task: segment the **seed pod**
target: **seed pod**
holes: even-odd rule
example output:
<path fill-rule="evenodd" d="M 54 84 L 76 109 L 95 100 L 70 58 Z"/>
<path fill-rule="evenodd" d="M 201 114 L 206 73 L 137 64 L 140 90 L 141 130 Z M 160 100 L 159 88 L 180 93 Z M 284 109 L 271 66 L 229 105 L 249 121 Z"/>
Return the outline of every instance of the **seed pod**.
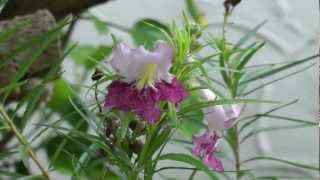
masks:
<path fill-rule="evenodd" d="M 130 145 L 130 149 L 131 149 L 133 153 L 137 154 L 141 154 L 140 153 L 144 144 L 143 143 L 141 140 L 137 140 L 135 141 L 131 144 Z"/>
<path fill-rule="evenodd" d="M 145 123 L 141 121 L 138 121 L 134 120 L 129 123 L 129 128 L 133 131 L 137 133 L 140 133 L 144 131 L 145 129 Z"/>
<path fill-rule="evenodd" d="M 230 13 L 231 10 L 241 2 L 241 0 L 225 0 L 224 5 L 225 9 L 227 13 Z"/>

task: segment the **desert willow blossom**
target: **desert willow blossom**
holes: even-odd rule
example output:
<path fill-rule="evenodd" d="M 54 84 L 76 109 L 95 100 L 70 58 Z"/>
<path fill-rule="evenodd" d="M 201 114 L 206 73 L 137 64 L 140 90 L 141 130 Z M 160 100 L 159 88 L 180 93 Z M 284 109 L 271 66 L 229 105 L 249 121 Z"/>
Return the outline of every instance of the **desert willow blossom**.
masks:
<path fill-rule="evenodd" d="M 127 112 L 134 112 L 141 118 L 145 120 L 149 123 L 153 123 L 160 119 L 161 113 L 159 102 L 164 101 L 175 103 L 179 103 L 188 96 L 188 92 L 173 75 L 169 73 L 172 63 L 174 51 L 171 45 L 164 41 L 157 41 L 155 44 L 155 48 L 151 51 L 146 50 L 143 46 L 136 48 L 131 48 L 124 44 L 118 44 L 113 51 L 113 57 L 111 61 L 112 68 L 122 77 L 122 79 L 114 81 L 107 87 L 108 93 L 105 99 L 105 107 L 109 109 L 114 109 Z"/>
<path fill-rule="evenodd" d="M 213 106 L 203 109 L 204 117 L 207 122 L 208 126 L 207 130 L 203 134 L 199 136 L 194 136 L 192 141 L 194 145 L 193 152 L 194 155 L 199 157 L 203 159 L 204 163 L 214 170 L 219 171 L 223 171 L 223 167 L 222 163 L 215 155 L 216 150 L 219 142 L 222 137 L 223 130 L 233 127 L 237 122 L 239 118 L 241 111 L 241 106 L 235 105 L 226 106 L 220 105 L 216 105 L 218 106 Z M 216 96 L 211 90 L 205 89 L 201 91 L 201 95 L 208 101 L 215 100 Z"/>

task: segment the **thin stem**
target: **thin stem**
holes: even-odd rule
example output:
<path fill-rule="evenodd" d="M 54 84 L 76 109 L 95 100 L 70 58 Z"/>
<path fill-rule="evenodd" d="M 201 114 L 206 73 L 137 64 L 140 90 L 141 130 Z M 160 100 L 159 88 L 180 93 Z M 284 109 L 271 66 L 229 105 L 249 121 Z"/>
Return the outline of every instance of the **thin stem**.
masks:
<path fill-rule="evenodd" d="M 238 125 L 237 123 L 234 127 L 235 139 L 235 146 L 234 148 L 236 164 L 235 163 L 236 171 L 236 180 L 239 180 L 240 178 L 240 163 L 240 149 L 239 136 Z M 232 11 L 232 10 L 230 11 L 226 10 L 224 14 L 223 25 L 223 30 L 222 34 L 224 43 L 223 42 L 224 47 L 223 51 L 226 51 L 226 36 L 228 21 L 228 19 Z M 232 79 L 233 75 L 228 73 L 231 81 L 230 88 L 229 86 L 230 93 L 233 99 L 237 96 L 237 84 L 234 85 Z M 229 69 L 228 59 L 223 59 L 228 66 Z M 225 56 L 224 58 L 226 58 Z"/>
<path fill-rule="evenodd" d="M 240 146 L 239 139 L 238 124 L 236 124 L 234 128 L 235 130 L 235 152 L 236 168 L 236 179 L 239 180 L 240 178 Z"/>
<path fill-rule="evenodd" d="M 2 116 L 2 118 L 4 121 L 9 127 L 12 131 L 20 143 L 27 148 L 27 151 L 30 156 L 32 159 L 36 164 L 44 176 L 49 180 L 51 180 L 51 179 L 48 173 L 37 158 L 35 154 L 31 148 L 29 146 L 24 137 L 19 131 L 16 127 L 12 120 L 11 119 L 5 111 L 3 107 L 4 106 L 0 106 L 0 113 Z"/>
<path fill-rule="evenodd" d="M 226 36 L 228 21 L 229 13 L 226 11 L 224 15 L 223 24 L 223 29 L 221 30 L 223 30 L 222 34 L 223 40 L 226 40 Z"/>

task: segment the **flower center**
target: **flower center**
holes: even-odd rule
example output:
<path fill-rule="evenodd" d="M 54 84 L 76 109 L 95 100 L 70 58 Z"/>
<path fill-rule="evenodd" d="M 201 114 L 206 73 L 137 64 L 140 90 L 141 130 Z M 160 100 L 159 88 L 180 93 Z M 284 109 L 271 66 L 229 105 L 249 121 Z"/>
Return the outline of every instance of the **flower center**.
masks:
<path fill-rule="evenodd" d="M 138 90 L 142 90 L 145 86 L 153 86 L 154 84 L 154 78 L 155 72 L 157 65 L 153 63 L 148 63 L 146 67 L 142 77 L 137 83 L 136 86 Z"/>

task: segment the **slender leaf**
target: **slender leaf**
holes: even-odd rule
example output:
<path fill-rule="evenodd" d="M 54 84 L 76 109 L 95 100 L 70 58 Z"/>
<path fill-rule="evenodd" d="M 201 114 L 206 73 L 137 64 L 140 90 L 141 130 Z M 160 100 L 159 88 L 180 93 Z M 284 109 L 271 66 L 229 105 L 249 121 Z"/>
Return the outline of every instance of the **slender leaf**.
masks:
<path fill-rule="evenodd" d="M 196 110 L 201 109 L 212 106 L 219 105 L 235 104 L 246 103 L 279 103 L 275 101 L 260 100 L 254 99 L 220 99 L 218 100 L 208 101 L 204 102 L 196 103 L 183 108 L 178 112 L 178 115 L 180 115 Z"/>
<path fill-rule="evenodd" d="M 258 80 L 267 77 L 272 76 L 278 73 L 288 69 L 296 66 L 307 62 L 315 59 L 320 56 L 319 55 L 319 54 L 315 55 L 314 55 L 292 63 L 288 64 L 275 68 L 272 69 L 268 71 L 263 73 L 256 76 L 254 76 L 245 80 L 239 83 L 242 85 L 256 80 Z"/>
<path fill-rule="evenodd" d="M 279 158 L 270 157 L 264 156 L 260 156 L 252 158 L 246 160 L 241 163 L 244 164 L 255 161 L 273 161 L 285 164 L 290 165 L 301 168 L 312 170 L 319 171 L 319 168 L 317 167 L 315 167 L 308 165 L 303 164 L 290 161 L 281 159 Z"/>
<path fill-rule="evenodd" d="M 267 20 L 264 20 L 264 21 L 256 26 L 246 34 L 234 45 L 234 49 L 237 49 L 246 42 L 257 33 L 260 28 L 267 23 Z"/>
<path fill-rule="evenodd" d="M 182 162 L 189 164 L 193 166 L 194 166 L 200 170 L 201 170 L 211 177 L 212 179 L 213 180 L 219 180 L 218 176 L 204 164 L 203 163 L 202 161 L 192 156 L 186 154 L 176 153 L 168 153 L 170 154 L 165 154 L 159 157 L 159 160 L 170 160 Z"/>
<path fill-rule="evenodd" d="M 289 74 L 285 75 L 281 77 L 268 82 L 261 85 L 259 85 L 259 86 L 247 91 L 248 92 L 244 92 L 241 96 L 246 96 L 260 89 L 265 87 L 266 86 L 270 85 L 274 83 L 287 78 L 291 76 L 295 75 L 308 69 L 314 66 L 316 64 L 312 64 L 308 66 L 301 69 L 297 71 L 295 71 Z"/>
<path fill-rule="evenodd" d="M 250 117 L 253 117 L 254 119 L 249 121 L 242 125 L 239 132 L 241 133 L 244 129 L 248 127 L 252 124 L 258 120 L 262 117 L 264 117 L 260 115 L 267 115 L 273 112 L 284 108 L 291 105 L 296 103 L 297 102 L 299 101 L 297 100 L 293 100 L 295 101 L 292 101 L 288 103 L 278 106 L 262 114 L 258 114 Z"/>
<path fill-rule="evenodd" d="M 297 125 L 281 126 L 268 127 L 257 129 L 253 131 L 250 132 L 241 139 L 240 143 L 242 143 L 247 140 L 247 139 L 256 135 L 257 134 L 264 132 L 274 131 L 283 130 L 294 129 L 299 128 L 303 128 L 310 127 L 314 126 L 314 124 L 310 125 L 311 124 L 301 124 Z"/>

